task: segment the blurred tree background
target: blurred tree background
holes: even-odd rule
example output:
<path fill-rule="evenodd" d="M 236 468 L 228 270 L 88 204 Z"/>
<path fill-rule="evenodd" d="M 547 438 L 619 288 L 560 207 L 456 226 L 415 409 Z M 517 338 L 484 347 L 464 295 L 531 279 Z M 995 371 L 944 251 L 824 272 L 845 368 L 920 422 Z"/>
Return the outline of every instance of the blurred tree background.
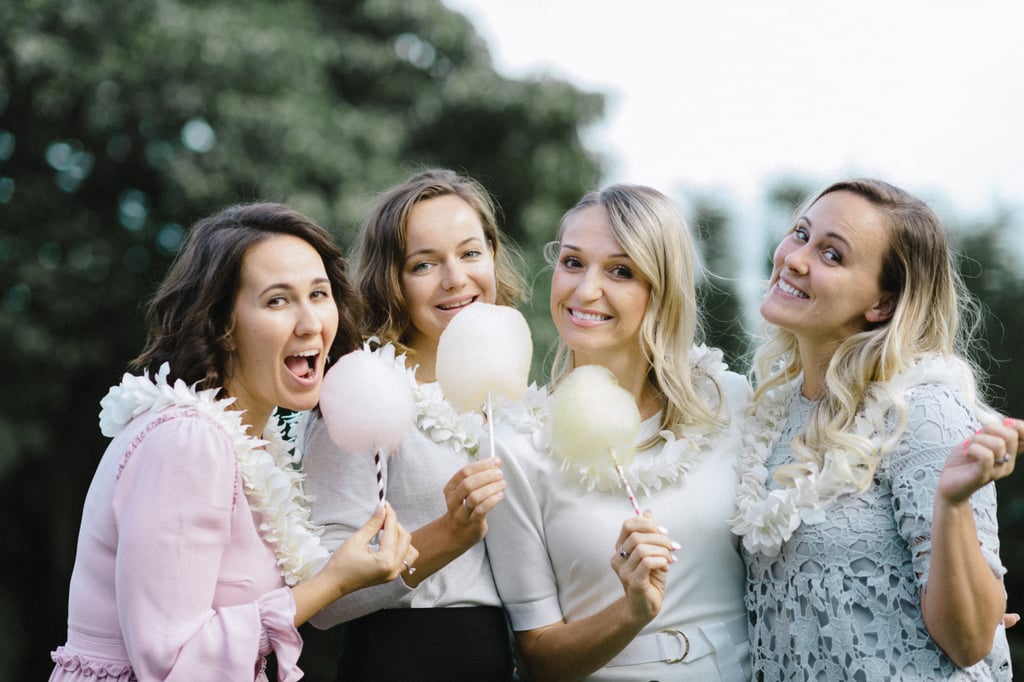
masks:
<path fill-rule="evenodd" d="M 421 167 L 439 165 L 468 172 L 492 191 L 503 210 L 503 226 L 527 257 L 535 282 L 532 302 L 524 311 L 534 328 L 538 382 L 545 380 L 541 363 L 552 340 L 542 248 L 553 236 L 561 213 L 601 181 L 604 159 L 583 144 L 581 134 L 603 117 L 604 97 L 551 78 L 511 80 L 495 72 L 487 47 L 467 20 L 435 0 L 141 0 L 136 2 L 25 0 L 0 4 L 0 338 L 3 407 L 0 411 L 0 499 L 7 518 L 13 518 L 0 539 L 3 558 L 0 597 L 0 680 L 44 679 L 51 667 L 48 652 L 65 639 L 67 592 L 84 494 L 105 442 L 97 426 L 98 402 L 143 344 L 141 304 L 154 290 L 190 223 L 232 202 L 262 199 L 287 202 L 330 228 L 347 247 L 375 193 Z M 1024 288 L 1005 247 L 1013 215 L 1005 212 L 961 231 L 970 281 L 991 310 L 986 329 L 993 354 L 997 404 L 1013 414 L 1024 414 L 1016 308 Z M 736 273 L 737 223 L 724 200 L 709 196 L 686 197 L 707 265 L 715 273 Z M 701 288 L 709 313 L 708 338 L 742 369 L 747 342 L 735 280 L 718 276 L 706 279 Z M 333 637 L 305 628 L 309 680 L 327 679 L 333 667 Z M 1014 503 L 1020 477 L 1002 483 L 1002 536 L 1013 537 L 1024 524 L 1024 502 Z M 789 207 L 814 187 L 783 181 L 765 191 L 766 211 Z M 1002 553 L 1008 566 L 1024 568 L 1024 552 L 1006 542 Z M 1024 590 L 1017 569 L 1007 577 L 1011 610 Z"/>

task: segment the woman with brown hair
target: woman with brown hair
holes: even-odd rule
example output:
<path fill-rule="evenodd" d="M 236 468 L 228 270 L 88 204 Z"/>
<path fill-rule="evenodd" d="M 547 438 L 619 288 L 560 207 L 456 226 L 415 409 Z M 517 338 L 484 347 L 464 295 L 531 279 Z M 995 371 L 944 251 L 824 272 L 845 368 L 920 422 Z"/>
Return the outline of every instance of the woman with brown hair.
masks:
<path fill-rule="evenodd" d="M 354 349 L 358 341 L 353 290 L 346 279 L 344 258 L 326 231 L 302 214 L 277 204 L 235 205 L 195 224 L 149 308 L 149 341 L 132 365 L 143 373 L 125 376 L 101 402 L 100 429 L 112 440 L 99 464 L 86 499 L 70 593 L 68 643 L 52 654 L 56 665 L 50 680 L 218 679 L 265 680 L 266 657 L 274 652 L 281 681 L 301 678 L 297 662 L 302 643 L 296 627 L 339 596 L 392 578 L 417 555 L 391 508 L 379 508 L 346 543 L 329 556 L 309 521 L 297 459 L 275 425 L 274 409 L 307 410 L 316 406 L 327 360 Z M 379 531 L 382 537 L 375 552 L 368 545 Z"/>

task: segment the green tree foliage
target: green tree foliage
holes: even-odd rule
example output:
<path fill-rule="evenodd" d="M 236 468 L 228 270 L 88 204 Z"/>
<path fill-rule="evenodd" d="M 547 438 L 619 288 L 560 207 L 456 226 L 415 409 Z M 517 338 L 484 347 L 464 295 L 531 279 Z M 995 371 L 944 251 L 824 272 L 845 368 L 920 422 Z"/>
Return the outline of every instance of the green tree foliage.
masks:
<path fill-rule="evenodd" d="M 717 200 L 708 196 L 692 198 L 690 212 L 704 260 L 704 273 L 698 284 L 698 295 L 704 327 L 705 341 L 708 346 L 720 348 L 731 368 L 741 373 L 746 372 L 751 339 L 743 324 L 743 308 L 735 287 L 741 264 L 737 260 L 732 221 L 729 210 Z"/>
<path fill-rule="evenodd" d="M 1024 365 L 1022 361 L 1021 340 L 1024 336 L 1024 320 L 1020 313 L 1020 303 L 1024 298 L 1024 282 L 1019 269 L 1021 250 L 1010 236 L 1020 234 L 1013 226 L 1013 215 L 1004 211 L 988 221 L 964 226 L 957 230 L 961 253 L 961 271 L 970 290 L 984 305 L 981 334 L 983 345 L 976 349 L 982 369 L 989 374 L 988 397 L 992 404 L 1003 413 L 1020 418 L 1024 417 Z M 1014 474 L 998 483 L 1001 558 L 1009 570 L 1004 579 L 1008 594 L 1008 609 L 1016 613 L 1024 609 L 1024 548 L 1012 539 L 1024 535 L 1024 479 L 1019 464 Z M 1024 670 L 1024 632 L 1015 627 L 1008 631 L 1016 671 Z"/>
<path fill-rule="evenodd" d="M 67 589 L 84 492 L 105 443 L 97 429 L 98 401 L 143 344 L 140 304 L 159 282 L 189 223 L 231 202 L 260 199 L 283 201 L 311 215 L 349 244 L 374 194 L 420 167 L 443 164 L 479 178 L 503 206 L 507 232 L 524 246 L 532 266 L 541 261 L 535 243 L 551 239 L 560 213 L 598 180 L 601 162 L 581 144 L 581 129 L 601 117 L 604 99 L 553 79 L 511 80 L 495 72 L 486 47 L 466 19 L 435 0 L 308 0 L 84 2 L 28 0 L 0 5 L 0 337 L 4 389 L 0 414 L 0 498 L 19 521 L 3 533 L 3 590 L 0 594 L 0 679 L 42 679 L 49 671 L 48 650 L 64 639 Z"/>

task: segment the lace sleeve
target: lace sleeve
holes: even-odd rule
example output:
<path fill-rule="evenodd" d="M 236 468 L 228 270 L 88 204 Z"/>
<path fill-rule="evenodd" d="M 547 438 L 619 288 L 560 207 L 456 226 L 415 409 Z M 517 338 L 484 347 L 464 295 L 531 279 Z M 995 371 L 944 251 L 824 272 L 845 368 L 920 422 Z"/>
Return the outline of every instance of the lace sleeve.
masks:
<path fill-rule="evenodd" d="M 879 477 L 888 477 L 892 488 L 894 517 L 900 533 L 910 549 L 919 586 L 925 588 L 931 559 L 931 531 L 933 504 L 941 471 L 949 452 L 980 426 L 965 399 L 953 387 L 937 384 L 919 386 L 906 396 L 907 424 L 897 445 L 884 462 L 878 473 Z M 984 556 L 998 578 L 1006 572 L 1000 561 L 995 486 L 990 484 L 975 493 L 970 500 Z"/>

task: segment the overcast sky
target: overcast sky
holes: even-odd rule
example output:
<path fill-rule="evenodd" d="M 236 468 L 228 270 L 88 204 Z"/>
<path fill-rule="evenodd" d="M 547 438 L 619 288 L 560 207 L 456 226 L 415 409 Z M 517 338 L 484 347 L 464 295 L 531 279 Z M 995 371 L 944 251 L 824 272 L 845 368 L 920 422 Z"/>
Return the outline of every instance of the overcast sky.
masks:
<path fill-rule="evenodd" d="M 662 0 L 445 0 L 447 5 L 468 15 L 489 44 L 498 70 L 515 77 L 547 73 L 610 96 L 606 122 L 590 133 L 591 146 L 612 160 L 608 181 L 643 182 L 667 191 L 687 187 L 721 189 L 743 200 L 759 193 L 766 180 L 791 171 L 820 184 L 848 174 L 875 174 L 919 193 L 941 195 L 965 211 L 988 208 L 997 203 L 1020 205 L 1024 186 L 1024 4 L 1015 0 L 862 0 L 840 3 L 827 0 L 731 0 L 727 2 Z"/>

